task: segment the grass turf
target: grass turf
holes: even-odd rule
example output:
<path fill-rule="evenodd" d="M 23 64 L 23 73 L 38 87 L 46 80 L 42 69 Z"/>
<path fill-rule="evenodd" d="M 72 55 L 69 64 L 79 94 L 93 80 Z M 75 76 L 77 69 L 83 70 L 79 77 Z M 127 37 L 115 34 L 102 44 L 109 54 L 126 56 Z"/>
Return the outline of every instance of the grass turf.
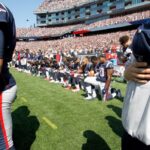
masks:
<path fill-rule="evenodd" d="M 97 99 L 93 101 L 85 101 L 83 96 L 84 92 L 75 93 L 68 91 L 61 87 L 61 85 L 49 82 L 37 77 L 33 77 L 26 74 L 18 72 L 11 68 L 11 71 L 17 81 L 18 89 L 17 99 L 15 101 L 12 112 L 13 122 L 14 142 L 17 150 L 80 150 L 120 150 L 121 142 L 122 131 L 123 131 L 121 123 L 121 115 L 122 101 L 115 99 L 105 103 Z M 114 82 L 112 87 L 120 88 L 124 93 L 125 89 L 125 84 Z M 51 123 L 50 126 L 42 117 L 46 117 Z M 54 128 L 51 124 L 55 124 Z"/>

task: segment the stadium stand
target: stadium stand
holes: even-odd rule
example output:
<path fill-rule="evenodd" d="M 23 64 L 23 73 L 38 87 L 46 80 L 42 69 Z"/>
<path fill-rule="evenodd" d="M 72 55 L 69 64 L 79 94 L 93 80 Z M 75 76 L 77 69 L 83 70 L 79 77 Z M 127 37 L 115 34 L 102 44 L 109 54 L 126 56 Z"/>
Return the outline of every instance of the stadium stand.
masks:
<path fill-rule="evenodd" d="M 145 4 L 149 1 L 141 1 L 129 0 L 129 7 L 126 2 L 117 3 L 119 1 L 107 1 L 107 8 L 109 3 L 113 6 L 117 6 L 115 8 L 116 10 L 120 6 L 118 13 L 115 9 L 115 13 L 110 13 L 111 7 L 109 7 L 108 14 L 107 18 L 103 18 L 103 16 L 99 16 L 99 20 L 92 21 L 87 24 L 87 22 L 81 23 L 77 21 L 74 25 L 68 24 L 64 26 L 64 24 L 57 26 L 54 23 L 53 27 L 48 25 L 48 23 L 45 27 L 39 28 L 41 27 L 29 28 L 17 28 L 17 38 L 18 42 L 16 48 L 17 51 L 27 49 L 34 51 L 36 51 L 40 49 L 46 51 L 46 50 L 67 51 L 73 50 L 80 51 L 92 51 L 96 49 L 103 49 L 109 47 L 113 43 L 119 45 L 118 41 L 120 36 L 125 35 L 129 35 L 132 37 L 136 29 L 139 25 L 143 23 L 144 19 L 147 19 L 150 23 L 150 9 L 144 9 L 143 4 L 144 2 L 144 6 L 149 6 Z M 96 5 L 104 6 L 106 4 L 105 1 L 89 0 L 80 0 L 82 1 L 74 0 L 45 0 L 38 8 L 36 11 L 42 13 L 46 12 L 44 11 L 55 13 L 55 11 L 59 11 L 73 7 L 74 9 L 79 7 L 83 4 L 88 4 L 88 6 L 94 2 L 96 2 Z M 53 38 L 57 36 L 59 40 L 53 39 Z M 121 9 L 123 3 L 125 9 Z M 132 30 L 128 25 L 132 26 L 132 22 L 133 24 Z M 36 41 L 38 37 L 42 37 L 38 40 L 42 41 Z M 121 26 L 125 31 L 120 30 Z M 24 42 L 26 41 L 30 41 L 35 40 L 31 42 Z M 88 36 L 89 34 L 93 34 L 92 36 Z M 49 36 L 50 37 L 54 40 L 50 40 Z M 105 33 L 102 32 L 106 29 Z M 130 24 L 124 24 L 128 22 Z M 81 37 L 75 37 L 79 35 Z M 111 30 L 111 34 L 110 32 L 109 28 Z M 99 30 L 101 32 L 99 35 Z M 129 12 L 127 11 L 129 8 Z M 82 31 L 84 32 L 77 32 Z M 65 36 L 63 35 L 68 34 Z M 92 14 L 92 9 L 91 12 Z M 38 13 L 37 16 L 38 18 Z"/>
<path fill-rule="evenodd" d="M 80 24 L 77 24 L 77 25 L 64 26 L 60 27 L 51 27 L 47 28 L 49 27 L 40 28 L 36 27 L 37 28 L 17 28 L 17 37 L 33 37 L 48 36 L 54 36 L 58 35 L 61 36 L 61 35 L 66 33 L 71 32 L 84 25 Z"/>
<path fill-rule="evenodd" d="M 33 51 L 42 50 L 46 51 L 47 50 L 67 51 L 73 50 L 80 51 L 92 51 L 96 49 L 102 49 L 106 48 L 110 46 L 110 44 L 114 43 L 118 45 L 119 45 L 119 37 L 123 35 L 128 35 L 132 37 L 134 35 L 135 31 L 136 30 L 131 30 L 133 31 L 121 31 L 112 33 L 108 33 L 104 34 L 90 36 L 80 37 L 76 37 L 66 38 L 59 40 L 40 41 L 26 42 L 17 42 L 16 50 L 22 50 L 29 49 Z"/>
<path fill-rule="evenodd" d="M 93 23 L 89 25 L 87 25 L 83 28 L 77 29 L 80 30 L 88 30 L 92 28 L 101 27 L 107 26 L 115 24 L 126 23 L 135 21 L 144 19 L 149 18 L 150 18 L 150 10 L 146 10 L 148 11 L 142 11 L 130 14 L 127 14 L 123 16 L 124 15 L 114 17 L 112 18 L 107 19 Z"/>
<path fill-rule="evenodd" d="M 81 1 L 77 0 L 45 0 L 38 8 L 36 11 L 37 12 L 48 12 L 46 11 L 50 12 L 67 9 L 74 7 L 81 6 L 79 5 L 85 4 L 87 3 L 97 1 L 95 0 L 79 0 Z"/>

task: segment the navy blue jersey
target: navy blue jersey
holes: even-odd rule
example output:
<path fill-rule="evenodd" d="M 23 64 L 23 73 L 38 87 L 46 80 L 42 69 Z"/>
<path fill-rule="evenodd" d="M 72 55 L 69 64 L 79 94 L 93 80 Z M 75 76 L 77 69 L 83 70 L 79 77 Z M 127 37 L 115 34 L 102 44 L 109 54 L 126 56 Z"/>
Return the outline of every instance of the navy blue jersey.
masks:
<path fill-rule="evenodd" d="M 5 59 L 4 61 L 8 62 L 12 60 L 12 57 L 13 53 L 16 43 L 16 31 L 15 22 L 12 14 L 8 8 L 2 4 L 0 2 L 0 29 L 4 32 L 5 40 L 5 50 L 4 55 Z"/>
<path fill-rule="evenodd" d="M 99 69 L 100 63 L 99 63 L 95 65 L 93 65 L 93 71 L 96 73 L 100 72 L 99 71 Z"/>
<path fill-rule="evenodd" d="M 97 66 L 98 70 L 97 75 L 96 77 L 98 78 L 96 79 L 97 81 L 106 82 L 107 78 L 108 78 L 107 75 L 107 69 L 113 69 L 113 65 L 112 62 L 108 61 L 107 62 L 102 64 L 103 63 L 99 63 L 99 66 Z"/>
<path fill-rule="evenodd" d="M 77 70 L 79 68 L 80 64 L 79 63 L 75 63 L 71 65 L 71 69 L 73 70 Z"/>
<path fill-rule="evenodd" d="M 3 64 L 2 71 L 0 75 L 0 90 L 4 90 L 9 88 L 15 85 L 16 83 L 15 81 L 9 72 L 8 65 L 6 64 L 12 60 L 12 57 L 13 53 L 16 43 L 16 31 L 14 19 L 12 14 L 8 8 L 2 4 L 0 2 L 0 30 L 3 34 L 3 36 L 1 36 L 1 40 L 4 36 L 4 42 L 0 41 L 1 46 L 0 47 L 4 47 L 0 49 L 0 58 L 3 59 Z"/>

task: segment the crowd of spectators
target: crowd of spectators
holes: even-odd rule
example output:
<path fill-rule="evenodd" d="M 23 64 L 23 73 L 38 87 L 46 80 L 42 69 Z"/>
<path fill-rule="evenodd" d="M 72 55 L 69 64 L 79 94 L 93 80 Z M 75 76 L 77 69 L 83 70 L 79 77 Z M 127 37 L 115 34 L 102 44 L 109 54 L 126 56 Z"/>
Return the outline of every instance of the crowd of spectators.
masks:
<path fill-rule="evenodd" d="M 84 4 L 95 1 L 96 0 L 45 0 L 38 8 L 36 11 L 37 12 L 48 12 L 46 11 L 50 12 L 67 9 L 72 8 L 76 6 L 76 7 L 81 5 Z"/>
<path fill-rule="evenodd" d="M 32 51 L 38 51 L 39 49 L 43 51 L 48 51 L 46 50 L 53 51 L 51 50 L 60 51 L 66 52 L 70 50 L 73 50 L 79 53 L 83 53 L 82 52 L 86 53 L 91 52 L 95 50 L 103 49 L 108 48 L 111 44 L 116 45 L 116 48 L 119 44 L 119 37 L 121 37 L 123 35 L 128 35 L 131 37 L 133 37 L 135 30 L 130 30 L 132 31 L 125 31 L 102 34 L 90 36 L 80 37 L 75 37 L 65 38 L 58 40 L 40 41 L 21 42 L 17 42 L 16 49 L 18 51 L 26 49 L 30 49 Z"/>
<path fill-rule="evenodd" d="M 88 25 L 84 26 L 84 28 L 77 29 L 80 30 L 88 30 L 92 28 L 101 27 L 112 25 L 123 23 L 126 23 L 135 21 L 144 19 L 149 18 L 150 18 L 150 10 L 146 10 L 148 11 L 142 11 L 130 14 L 122 15 L 118 16 L 114 16 L 114 17 L 99 21 Z"/>
<path fill-rule="evenodd" d="M 33 28 L 17 28 L 17 37 L 34 37 L 47 36 L 51 36 L 62 35 L 64 33 L 68 33 L 77 29 L 83 26 L 82 24 L 79 24 L 75 25 L 66 26 L 56 27 L 45 27 L 41 28 L 37 27 Z"/>

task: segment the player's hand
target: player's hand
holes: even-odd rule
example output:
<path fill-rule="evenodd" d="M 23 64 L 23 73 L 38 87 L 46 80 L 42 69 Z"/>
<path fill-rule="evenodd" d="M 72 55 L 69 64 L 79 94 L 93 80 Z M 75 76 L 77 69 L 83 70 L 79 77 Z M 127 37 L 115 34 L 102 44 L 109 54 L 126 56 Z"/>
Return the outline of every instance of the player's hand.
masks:
<path fill-rule="evenodd" d="M 108 90 L 104 88 L 102 91 L 102 99 L 103 101 L 107 101 L 109 99 L 108 94 Z"/>
<path fill-rule="evenodd" d="M 95 75 L 94 71 L 90 71 L 89 73 L 88 71 L 88 76 L 93 77 Z"/>
<path fill-rule="evenodd" d="M 130 80 L 143 84 L 147 83 L 150 79 L 150 67 L 149 69 L 147 63 L 143 62 L 136 62 L 132 64 L 127 67 L 124 73 L 124 75 L 125 79 L 129 81 Z"/>

